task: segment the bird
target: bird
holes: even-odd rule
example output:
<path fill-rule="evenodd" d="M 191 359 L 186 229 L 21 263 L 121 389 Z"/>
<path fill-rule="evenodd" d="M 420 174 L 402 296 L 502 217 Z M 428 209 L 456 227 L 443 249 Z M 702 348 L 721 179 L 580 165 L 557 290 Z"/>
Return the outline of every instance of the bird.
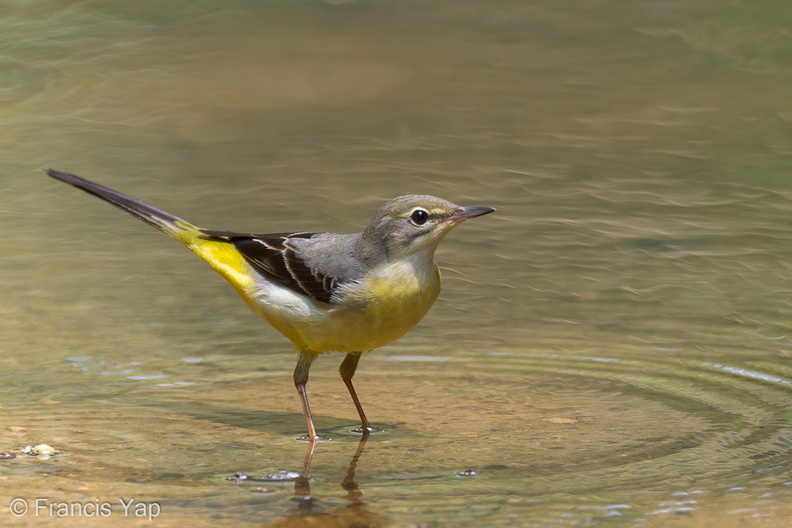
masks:
<path fill-rule="evenodd" d="M 463 206 L 430 195 L 405 195 L 389 200 L 380 207 L 363 231 L 349 234 L 317 232 L 272 233 L 262 234 L 205 229 L 119 192 L 71 173 L 48 169 L 47 174 L 112 204 L 181 242 L 228 281 L 256 315 L 280 332 L 295 345 L 297 360 L 293 376 L 309 434 L 301 439 L 315 442 L 321 439 L 314 425 L 306 387 L 312 362 L 320 355 L 329 352 L 346 353 L 338 371 L 348 390 L 361 422 L 360 432 L 368 433 L 374 430 L 366 416 L 352 382 L 361 354 L 385 345 L 403 336 L 421 320 L 435 302 L 441 287 L 441 273 L 434 259 L 435 249 L 449 231 L 463 221 L 494 212 L 493 207 Z"/>

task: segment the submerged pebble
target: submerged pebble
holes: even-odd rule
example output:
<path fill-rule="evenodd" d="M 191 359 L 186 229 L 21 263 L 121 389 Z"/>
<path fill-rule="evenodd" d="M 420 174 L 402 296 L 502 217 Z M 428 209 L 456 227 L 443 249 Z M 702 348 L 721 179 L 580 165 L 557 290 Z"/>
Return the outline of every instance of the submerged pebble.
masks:
<path fill-rule="evenodd" d="M 247 474 L 237 472 L 233 475 L 224 479 L 227 481 L 234 481 L 237 485 L 244 481 L 245 481 L 249 478 Z"/>
<path fill-rule="evenodd" d="M 225 479 L 228 481 L 233 481 L 237 484 L 248 481 L 251 482 L 290 482 L 298 479 L 302 476 L 299 472 L 282 470 L 276 473 L 267 475 L 262 477 L 250 477 L 249 475 L 242 473 L 236 473 L 232 476 Z"/>
<path fill-rule="evenodd" d="M 35 456 L 41 460 L 45 460 L 53 456 L 58 454 L 58 451 L 54 448 L 46 444 L 39 444 L 35 446 L 29 445 L 22 449 L 22 453 L 32 456 Z"/>
<path fill-rule="evenodd" d="M 253 479 L 255 481 L 259 481 L 263 482 L 270 481 L 292 481 L 300 478 L 301 474 L 297 472 L 293 471 L 287 471 L 283 470 L 276 473 Z"/>
<path fill-rule="evenodd" d="M 61 454 L 58 450 L 46 444 L 39 444 L 35 446 L 29 445 L 22 448 L 5 451 L 0 452 L 0 460 L 12 459 L 20 457 L 35 457 L 41 460 L 46 460 L 53 456 Z"/>

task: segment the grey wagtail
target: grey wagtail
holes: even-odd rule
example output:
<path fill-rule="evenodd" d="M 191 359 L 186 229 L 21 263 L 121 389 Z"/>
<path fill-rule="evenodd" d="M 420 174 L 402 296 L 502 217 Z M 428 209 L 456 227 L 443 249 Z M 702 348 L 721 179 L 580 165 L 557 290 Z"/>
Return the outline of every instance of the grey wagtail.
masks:
<path fill-rule="evenodd" d="M 299 352 L 293 379 L 302 403 L 310 442 L 318 439 L 311 415 L 306 388 L 311 364 L 319 354 L 333 351 L 347 353 L 339 371 L 360 417 L 363 433 L 372 431 L 351 381 L 362 353 L 388 344 L 406 333 L 423 318 L 438 296 L 441 285 L 440 272 L 433 258 L 436 247 L 445 235 L 461 221 L 496 211 L 490 207 L 462 207 L 436 197 L 425 195 L 405 195 L 388 201 L 379 209 L 363 232 L 348 234 L 301 232 L 294 233 L 252 234 L 204 229 L 118 192 L 75 175 L 49 169 L 50 176 L 88 192 L 124 210 L 181 242 L 205 261 L 229 282 L 254 312 L 293 342 Z"/>

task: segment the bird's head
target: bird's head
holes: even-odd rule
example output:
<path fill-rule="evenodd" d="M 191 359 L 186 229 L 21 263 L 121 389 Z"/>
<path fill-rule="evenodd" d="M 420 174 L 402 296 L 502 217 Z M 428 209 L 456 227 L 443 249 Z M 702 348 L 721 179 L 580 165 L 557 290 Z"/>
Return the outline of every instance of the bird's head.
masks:
<path fill-rule="evenodd" d="M 363 233 L 363 237 L 369 241 L 379 241 L 385 250 L 389 259 L 397 259 L 419 254 L 426 254 L 430 257 L 441 240 L 451 229 L 464 220 L 493 212 L 495 209 L 491 207 L 463 207 L 443 199 L 427 195 L 408 195 L 398 197 L 387 202 L 379 209 Z"/>

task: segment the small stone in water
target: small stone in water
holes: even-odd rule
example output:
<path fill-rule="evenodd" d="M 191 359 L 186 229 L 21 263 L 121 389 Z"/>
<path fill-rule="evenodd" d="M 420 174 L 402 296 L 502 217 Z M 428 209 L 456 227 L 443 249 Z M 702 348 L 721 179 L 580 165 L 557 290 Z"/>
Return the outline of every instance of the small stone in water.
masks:
<path fill-rule="evenodd" d="M 242 473 L 236 473 L 232 476 L 225 479 L 229 481 L 233 481 L 237 484 L 247 481 L 248 482 L 287 482 L 294 481 L 300 478 L 301 474 L 297 472 L 283 470 L 276 473 L 260 477 L 250 477 L 249 475 Z"/>
<path fill-rule="evenodd" d="M 247 480 L 249 476 L 243 473 L 242 473 L 237 472 L 233 476 L 229 477 L 226 478 L 227 481 L 233 481 L 237 484 L 239 484 L 243 481 Z"/>
<path fill-rule="evenodd" d="M 46 444 L 39 444 L 35 446 L 29 445 L 21 449 L 22 454 L 28 454 L 26 455 L 35 456 L 41 460 L 45 460 L 53 456 L 58 454 L 58 451 L 54 448 Z"/>
<path fill-rule="evenodd" d="M 46 444 L 40 444 L 33 447 L 31 452 L 36 455 L 40 455 L 49 456 L 56 454 L 57 450 L 50 446 Z"/>
<path fill-rule="evenodd" d="M 252 480 L 259 481 L 292 481 L 297 479 L 301 476 L 300 473 L 293 471 L 287 471 L 283 470 L 276 473 L 257 478 Z"/>

